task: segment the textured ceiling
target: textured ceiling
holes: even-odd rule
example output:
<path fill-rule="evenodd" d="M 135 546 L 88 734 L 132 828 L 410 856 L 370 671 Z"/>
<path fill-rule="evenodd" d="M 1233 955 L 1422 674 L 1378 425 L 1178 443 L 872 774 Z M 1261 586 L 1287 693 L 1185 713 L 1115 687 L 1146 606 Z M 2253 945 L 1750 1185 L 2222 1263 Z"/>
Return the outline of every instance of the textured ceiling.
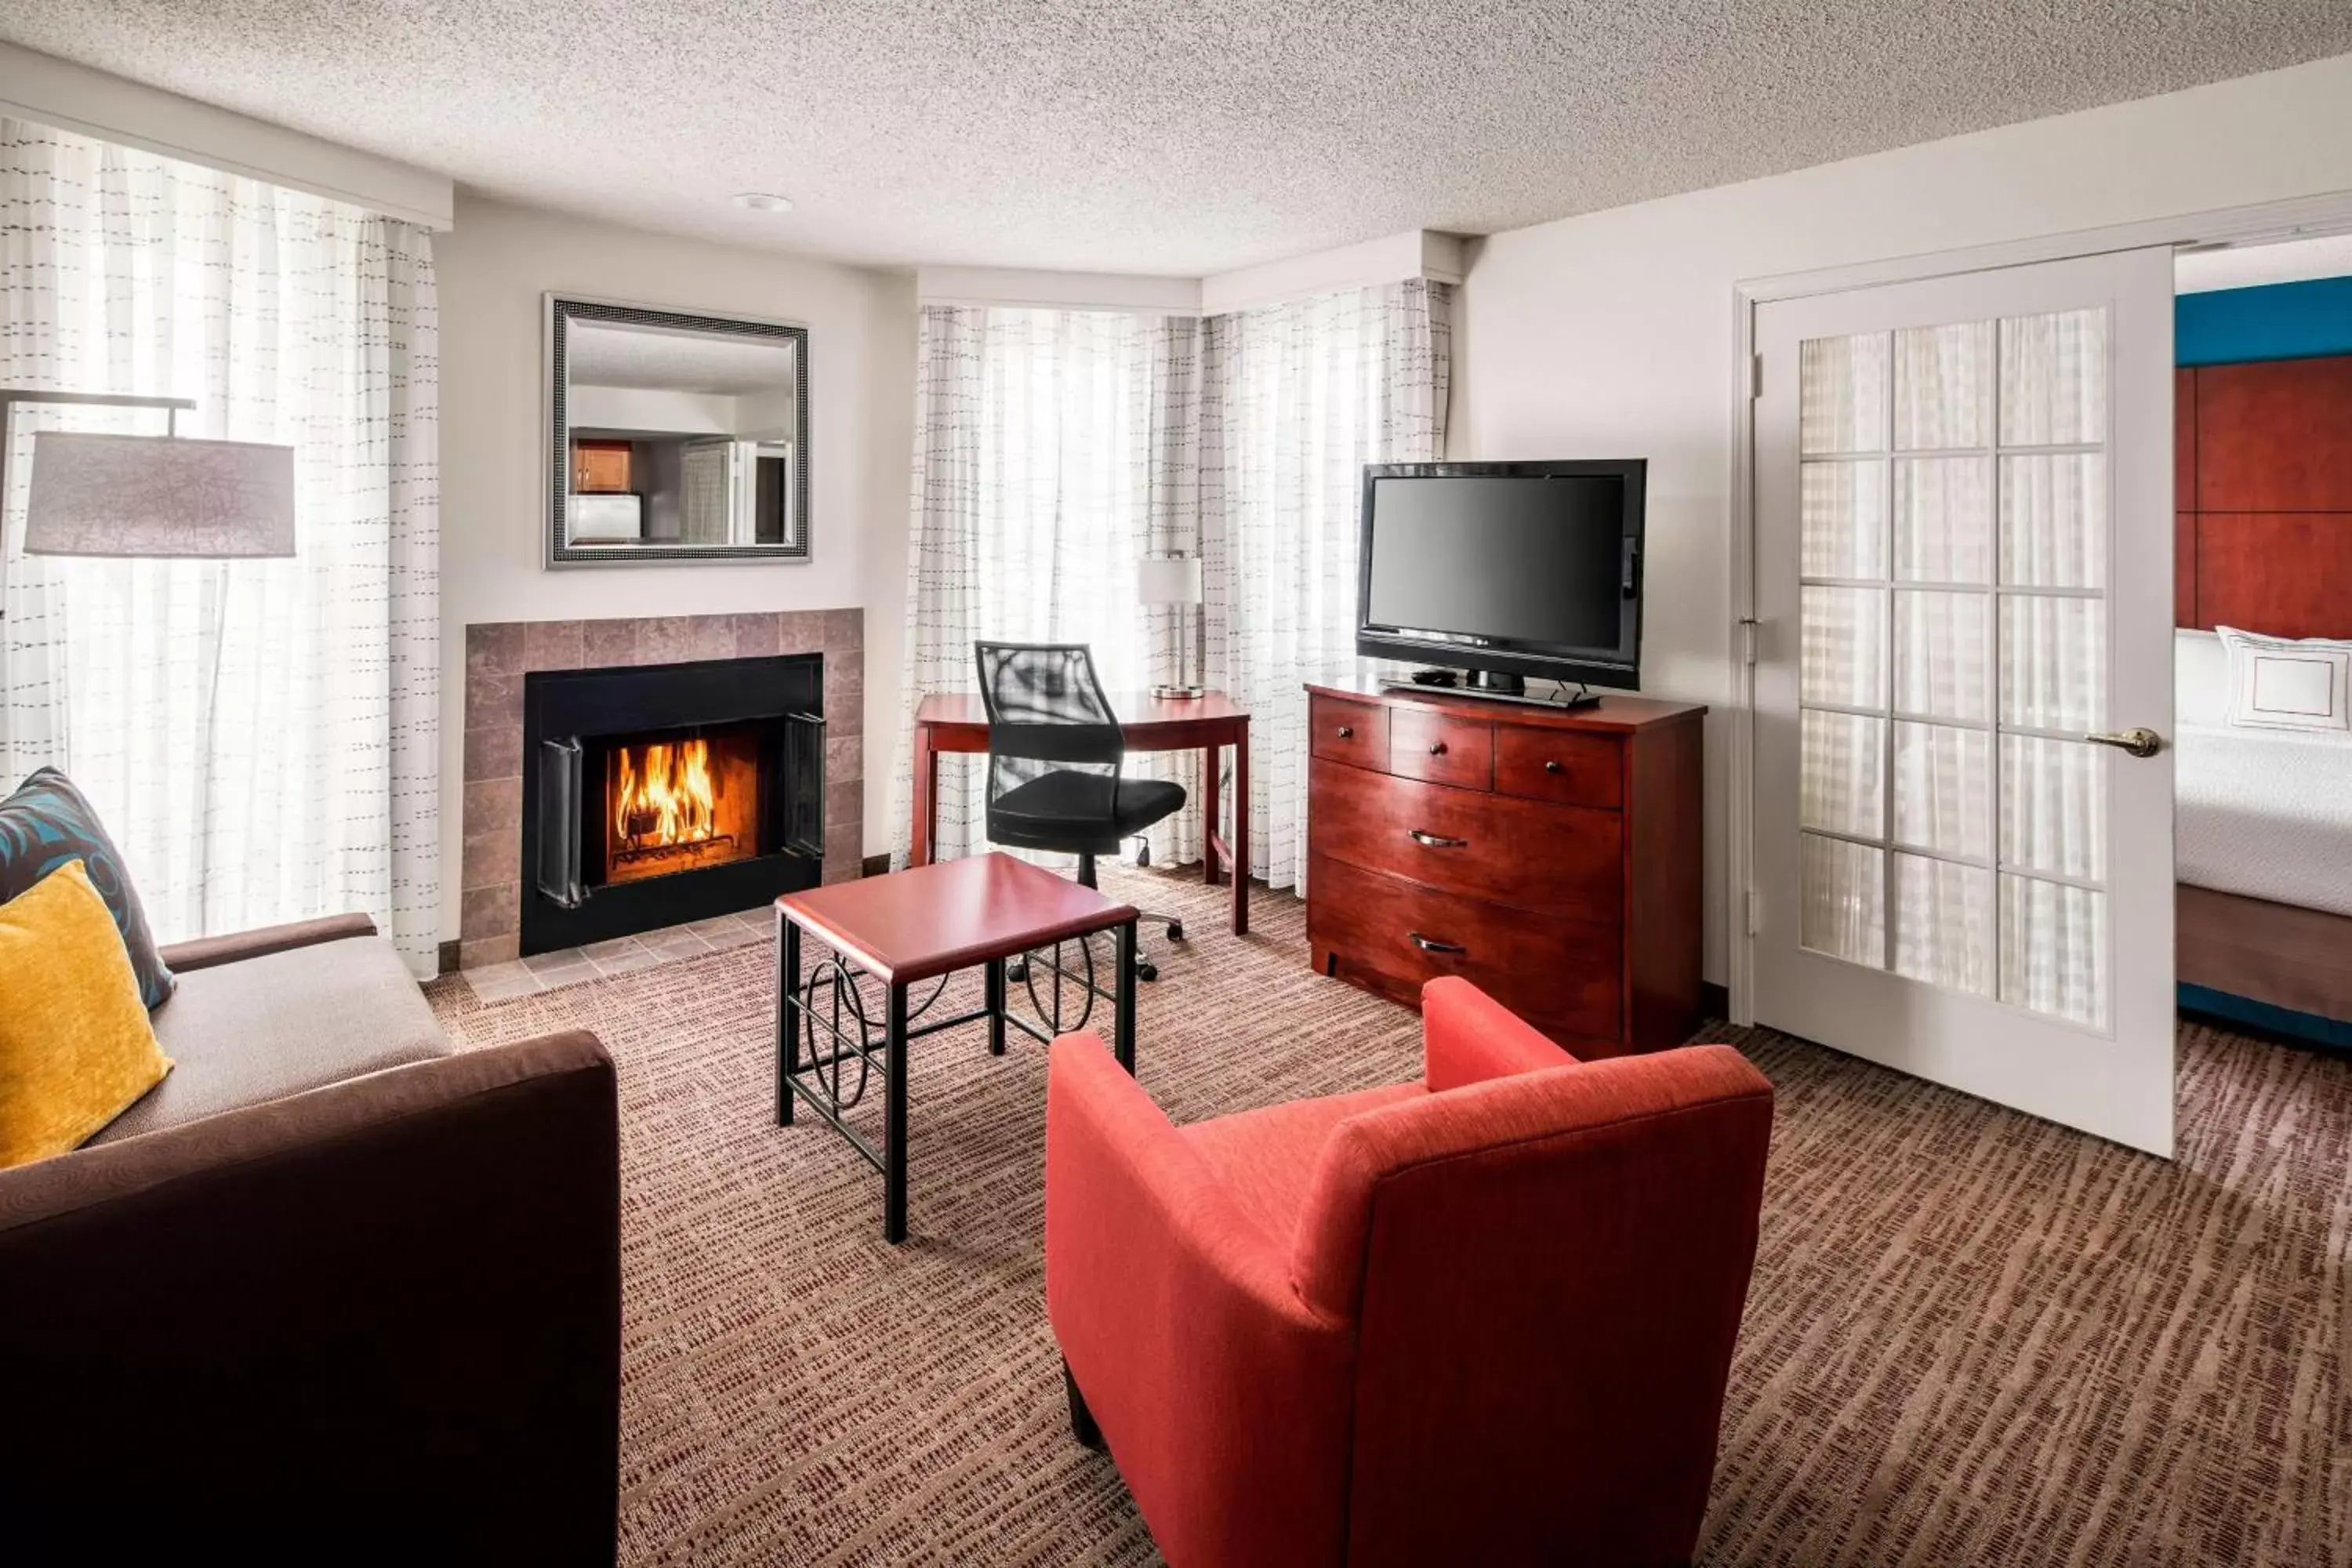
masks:
<path fill-rule="evenodd" d="M 567 371 L 572 384 L 741 396 L 793 384 L 793 350 L 782 345 L 574 321 L 567 336 Z"/>
<path fill-rule="evenodd" d="M 840 0 L 794 5 L 725 0 L 6 0 L 0 37 L 445 173 L 483 192 L 652 227 L 885 264 L 962 263 L 1198 275 L 1417 227 L 1481 233 L 2352 51 L 2352 5 L 2344 0 Z M 726 197 L 745 189 L 787 194 L 798 210 L 771 217 L 730 207 Z"/>
<path fill-rule="evenodd" d="M 2352 235 L 2336 235 L 2303 239 L 2180 254 L 2176 262 L 2177 290 L 2182 294 L 2352 275 Z"/>

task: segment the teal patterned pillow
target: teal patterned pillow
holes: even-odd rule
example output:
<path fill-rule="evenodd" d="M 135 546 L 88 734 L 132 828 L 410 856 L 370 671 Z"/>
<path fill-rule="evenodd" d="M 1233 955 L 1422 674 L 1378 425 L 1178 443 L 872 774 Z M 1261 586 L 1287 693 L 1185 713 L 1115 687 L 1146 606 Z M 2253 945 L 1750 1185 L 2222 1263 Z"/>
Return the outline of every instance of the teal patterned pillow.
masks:
<path fill-rule="evenodd" d="M 120 928 L 147 1008 L 152 1009 L 173 994 L 175 979 L 161 958 L 121 858 L 86 798 L 55 768 L 35 771 L 0 806 L 0 902 L 14 899 L 68 861 L 80 859 Z"/>

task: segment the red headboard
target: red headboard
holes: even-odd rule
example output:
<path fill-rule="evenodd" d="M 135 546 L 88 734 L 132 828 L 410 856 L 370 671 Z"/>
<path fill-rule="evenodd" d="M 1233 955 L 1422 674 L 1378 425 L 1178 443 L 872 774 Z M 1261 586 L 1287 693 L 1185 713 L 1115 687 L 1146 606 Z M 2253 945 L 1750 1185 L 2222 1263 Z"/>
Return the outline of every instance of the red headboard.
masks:
<path fill-rule="evenodd" d="M 2352 637 L 2352 355 L 2183 368 L 2176 372 L 2177 451 L 2176 624 L 2206 629 L 2223 624 L 2279 637 Z"/>

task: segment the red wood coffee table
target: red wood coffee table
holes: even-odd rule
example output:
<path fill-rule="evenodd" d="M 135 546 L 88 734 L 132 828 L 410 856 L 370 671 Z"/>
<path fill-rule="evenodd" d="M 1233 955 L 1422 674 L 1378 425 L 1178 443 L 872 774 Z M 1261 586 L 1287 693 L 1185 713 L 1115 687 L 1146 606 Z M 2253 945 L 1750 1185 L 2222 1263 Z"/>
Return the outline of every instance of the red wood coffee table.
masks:
<path fill-rule="evenodd" d="M 992 1054 L 1003 1055 L 1007 1024 L 1045 1043 L 1053 1034 L 1006 1008 L 1006 960 L 1104 931 L 1116 935 L 1112 990 L 1093 984 L 1091 962 L 1083 978 L 1039 957 L 1030 963 L 1114 1004 L 1114 1053 L 1122 1066 L 1134 1071 L 1136 909 L 1010 856 L 992 853 L 784 895 L 775 901 L 778 928 L 776 1117 L 780 1126 L 793 1123 L 795 1099 L 803 1100 L 885 1174 L 885 1239 L 902 1242 L 907 1229 L 907 1046 L 911 1038 L 985 1019 Z M 910 985 L 976 965 L 985 966 L 985 1002 L 974 1011 L 910 1027 L 907 998 Z M 862 1097 L 870 1073 L 879 1070 L 886 1092 L 884 1148 L 878 1152 L 846 1125 L 844 1113 Z M 873 974 L 887 990 L 878 1041 L 855 984 L 855 972 Z M 840 954 L 803 975 L 803 932 L 829 943 Z M 855 1089 L 844 1095 L 845 1068 L 855 1067 Z"/>

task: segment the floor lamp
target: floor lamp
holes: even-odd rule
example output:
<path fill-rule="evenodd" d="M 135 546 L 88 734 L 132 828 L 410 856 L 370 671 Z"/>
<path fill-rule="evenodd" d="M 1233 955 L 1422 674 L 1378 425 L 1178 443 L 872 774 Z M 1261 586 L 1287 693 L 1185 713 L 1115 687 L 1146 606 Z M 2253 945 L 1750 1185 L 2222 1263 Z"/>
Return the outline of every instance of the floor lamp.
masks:
<path fill-rule="evenodd" d="M 0 388 L 0 505 L 8 495 L 16 405 L 24 404 L 165 410 L 170 425 L 163 437 L 46 430 L 35 432 L 23 552 L 28 555 L 210 559 L 289 557 L 295 553 L 293 447 L 287 446 L 177 437 L 177 416 L 196 405 L 185 398 Z"/>
<path fill-rule="evenodd" d="M 208 558 L 290 557 L 295 553 L 293 447 L 286 446 L 177 438 L 177 415 L 194 406 L 188 399 L 0 389 L 0 508 L 9 495 L 7 468 L 16 405 L 23 403 L 164 409 L 170 432 L 163 437 L 44 430 L 35 432 L 24 548 L 26 555 Z M 212 695 L 206 713 L 216 711 L 221 655 L 215 639 L 205 679 Z M 0 589 L 5 589 L 5 540 L 0 537 Z"/>

